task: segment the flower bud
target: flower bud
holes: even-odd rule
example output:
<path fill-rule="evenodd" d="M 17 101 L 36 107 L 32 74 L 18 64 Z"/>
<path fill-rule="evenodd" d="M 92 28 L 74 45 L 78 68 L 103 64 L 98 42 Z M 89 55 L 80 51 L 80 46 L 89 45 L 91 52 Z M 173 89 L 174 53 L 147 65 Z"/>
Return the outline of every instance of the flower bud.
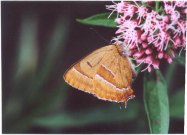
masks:
<path fill-rule="evenodd" d="M 164 53 L 164 58 L 167 59 L 169 58 L 167 57 L 169 57 L 167 53 Z"/>
<path fill-rule="evenodd" d="M 170 20 L 169 16 L 165 16 L 164 15 L 163 20 L 165 23 L 169 23 Z"/>
<path fill-rule="evenodd" d="M 167 60 L 170 65 L 172 62 L 172 61 L 171 57 L 168 56 Z"/>
<path fill-rule="evenodd" d="M 122 18 L 118 18 L 114 20 L 116 21 L 115 22 L 118 24 L 123 24 L 123 19 Z"/>
<path fill-rule="evenodd" d="M 152 67 L 150 65 L 148 68 L 148 72 L 151 72 L 152 71 Z"/>
<path fill-rule="evenodd" d="M 181 40 L 179 36 L 177 36 L 174 40 L 174 41 L 176 45 L 180 45 L 181 44 Z"/>
<path fill-rule="evenodd" d="M 148 43 L 152 42 L 153 38 L 151 37 L 147 37 L 147 39 Z"/>
<path fill-rule="evenodd" d="M 147 35 L 143 33 L 141 36 L 141 40 L 145 41 L 147 39 Z"/>
<path fill-rule="evenodd" d="M 145 63 L 148 63 L 149 64 L 153 62 L 153 57 L 150 55 L 145 58 Z"/>
<path fill-rule="evenodd" d="M 183 14 L 187 14 L 187 9 L 186 8 L 181 11 Z"/>
<path fill-rule="evenodd" d="M 161 59 L 164 57 L 164 53 L 160 51 L 158 54 L 158 58 Z"/>
<path fill-rule="evenodd" d="M 152 53 L 152 49 L 151 48 L 147 48 L 145 52 L 147 55 L 151 54 Z"/>
<path fill-rule="evenodd" d="M 159 64 L 160 64 L 158 60 L 154 60 L 153 64 L 152 64 L 154 68 L 155 69 L 159 69 Z"/>
<path fill-rule="evenodd" d="M 144 50 L 140 51 L 139 51 L 135 53 L 134 54 L 133 56 L 137 58 L 141 57 L 144 53 Z"/>
<path fill-rule="evenodd" d="M 157 43 L 154 43 L 154 45 L 156 48 L 159 47 L 159 43 L 155 42 Z M 158 48 L 158 50 L 159 50 L 159 49 Z"/>
<path fill-rule="evenodd" d="M 163 51 L 162 50 L 162 49 L 158 47 L 157 46 L 157 50 L 156 48 L 157 52 Z"/>
<path fill-rule="evenodd" d="M 143 42 L 142 44 L 143 48 L 147 48 L 148 44 L 149 43 Z"/>

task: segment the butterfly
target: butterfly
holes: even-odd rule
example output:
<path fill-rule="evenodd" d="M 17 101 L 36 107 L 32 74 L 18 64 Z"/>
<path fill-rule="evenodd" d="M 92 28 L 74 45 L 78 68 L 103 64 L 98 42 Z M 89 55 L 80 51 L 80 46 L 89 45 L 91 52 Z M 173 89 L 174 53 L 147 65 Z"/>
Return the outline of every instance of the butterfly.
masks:
<path fill-rule="evenodd" d="M 100 99 L 108 101 L 117 102 L 124 102 L 125 104 L 125 108 L 127 105 L 127 101 L 135 97 L 133 90 L 131 87 L 131 83 L 133 75 L 133 72 L 131 64 L 127 56 L 123 55 L 123 49 L 121 45 L 117 45 L 113 44 L 112 45 L 108 45 L 100 48 L 94 51 L 73 65 L 66 71 L 63 77 L 64 77 L 65 82 L 66 82 L 70 85 L 75 88 L 93 95 Z"/>

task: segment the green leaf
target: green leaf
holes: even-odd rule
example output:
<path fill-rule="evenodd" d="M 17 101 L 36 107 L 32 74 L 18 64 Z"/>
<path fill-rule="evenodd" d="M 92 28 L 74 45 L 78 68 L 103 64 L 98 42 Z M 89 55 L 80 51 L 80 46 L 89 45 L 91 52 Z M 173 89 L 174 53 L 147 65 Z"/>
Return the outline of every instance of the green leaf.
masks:
<path fill-rule="evenodd" d="M 91 124 L 107 122 L 109 123 L 114 122 L 121 122 L 119 121 L 127 122 L 131 121 L 136 118 L 137 115 L 138 117 L 138 112 L 139 104 L 135 103 L 132 103 L 128 109 L 124 110 L 120 109 L 119 106 L 113 106 L 104 108 L 102 107 L 97 107 L 92 109 L 86 110 L 82 110 L 78 112 L 64 112 L 59 114 L 55 114 L 47 116 L 44 116 L 33 119 L 33 120 L 32 124 L 36 126 L 36 125 L 41 127 L 52 128 L 62 128 L 74 126 L 83 126 Z"/>
<path fill-rule="evenodd" d="M 167 88 L 166 83 L 161 73 L 157 70 L 154 75 L 152 74 L 146 74 L 146 76 L 144 76 L 144 99 L 145 109 L 147 114 L 150 131 L 152 133 L 160 133 L 164 134 L 168 133 L 169 123 L 169 106 L 168 99 Z"/>
<path fill-rule="evenodd" d="M 177 63 L 181 65 L 181 66 L 185 66 L 185 56 L 178 56 L 175 61 Z"/>
<path fill-rule="evenodd" d="M 184 117 L 184 100 L 185 90 L 183 89 L 178 91 L 170 97 L 170 117 L 174 118 L 178 118 L 183 119 Z"/>
<path fill-rule="evenodd" d="M 76 19 L 77 21 L 83 24 L 90 25 L 100 26 L 111 27 L 115 28 L 117 25 L 115 21 L 115 19 L 117 15 L 113 13 L 109 18 L 110 13 L 100 13 L 102 14 L 97 14 L 87 18 L 83 19 Z"/>

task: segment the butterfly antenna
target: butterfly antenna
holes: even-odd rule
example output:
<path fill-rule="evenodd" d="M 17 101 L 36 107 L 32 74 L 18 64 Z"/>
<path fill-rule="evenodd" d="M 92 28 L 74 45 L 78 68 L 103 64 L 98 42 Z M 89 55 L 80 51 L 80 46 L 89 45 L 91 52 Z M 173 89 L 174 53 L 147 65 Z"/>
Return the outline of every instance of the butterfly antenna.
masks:
<path fill-rule="evenodd" d="M 90 28 L 90 30 L 94 31 L 98 36 L 108 44 L 109 43 L 111 42 L 105 38 L 97 31 L 93 28 Z"/>

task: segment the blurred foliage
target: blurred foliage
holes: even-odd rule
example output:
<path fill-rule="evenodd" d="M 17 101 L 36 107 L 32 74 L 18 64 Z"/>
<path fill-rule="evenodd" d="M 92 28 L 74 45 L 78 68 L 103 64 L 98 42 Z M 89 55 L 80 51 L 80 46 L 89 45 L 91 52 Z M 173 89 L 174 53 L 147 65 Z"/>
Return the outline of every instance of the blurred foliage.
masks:
<path fill-rule="evenodd" d="M 46 46 L 44 51 L 45 55 L 45 59 L 40 63 L 38 61 L 38 57 L 37 38 L 36 38 L 38 27 L 37 29 L 37 24 L 38 20 L 34 15 L 28 14 L 24 16 L 23 15 L 22 20 L 21 29 L 18 49 L 17 52 L 17 57 L 15 63 L 15 71 L 12 80 L 13 83 L 11 87 L 12 91 L 8 101 L 5 107 L 3 118 L 4 123 L 3 128 L 4 132 L 12 133 L 17 132 L 22 132 L 28 129 L 33 118 L 51 111 L 57 108 L 62 107 L 61 102 L 66 100 L 66 84 L 62 83 L 61 76 L 59 81 L 54 88 L 51 88 L 51 90 L 46 91 L 45 88 L 47 82 L 48 82 L 49 78 L 55 69 L 54 65 L 58 62 L 57 59 L 62 52 L 67 38 L 69 25 L 69 17 L 65 16 L 59 18 L 53 32 L 51 33 L 51 37 L 46 42 Z M 27 115 L 24 117 L 25 111 L 28 111 Z M 42 65 L 40 68 L 36 69 L 40 64 Z"/>
<path fill-rule="evenodd" d="M 184 103 L 185 91 L 186 90 L 182 89 L 180 90 L 179 90 L 170 96 L 172 97 L 168 98 L 170 99 L 170 117 L 179 119 L 183 119 L 184 117 Z"/>
<path fill-rule="evenodd" d="M 161 73 L 160 73 L 158 69 L 155 74 L 148 74 L 144 75 L 144 98 L 145 108 L 147 115 L 149 124 L 150 132 L 153 133 L 159 133 L 164 134 L 168 133 L 169 125 L 169 107 L 167 89 L 167 85 Z"/>
<path fill-rule="evenodd" d="M 138 110 L 139 108 L 138 103 L 135 103 L 130 106 L 134 109 L 125 110 L 121 110 L 115 106 L 114 105 L 107 108 L 101 107 L 97 107 L 90 109 L 82 110 L 78 112 L 71 112 L 56 114 L 50 116 L 46 116 L 39 118 L 33 120 L 33 123 L 40 126 L 52 128 L 57 128 L 64 127 L 75 126 L 80 125 L 78 126 L 83 126 L 87 125 L 91 123 L 93 124 L 95 123 L 112 122 L 123 121 L 124 119 L 124 122 L 128 122 L 136 118 L 138 114 L 139 111 Z M 116 117 L 113 117 L 115 113 Z"/>
<path fill-rule="evenodd" d="M 173 83 L 184 79 L 184 74 L 181 74 L 182 78 L 175 80 L 180 72 L 176 72 L 178 68 L 183 69 L 185 68 L 185 54 L 178 58 L 170 65 L 161 70 L 149 75 L 141 72 L 141 67 L 137 67 L 137 77 L 133 83 L 134 89 L 136 94 L 136 98 L 128 103 L 128 109 L 120 108 L 118 104 L 110 103 L 104 103 L 99 101 L 95 104 L 91 101 L 91 106 L 88 106 L 80 108 L 69 109 L 67 106 L 75 106 L 75 104 L 81 104 L 78 99 L 73 98 L 81 95 L 76 95 L 75 90 L 69 95 L 70 87 L 62 80 L 62 76 L 65 70 L 64 68 L 67 63 L 68 62 L 61 57 L 69 53 L 74 58 L 73 51 L 79 44 L 76 42 L 84 43 L 78 38 L 76 39 L 72 37 L 67 41 L 70 31 L 77 28 L 77 26 L 73 27 L 71 24 L 69 14 L 59 16 L 55 22 L 54 26 L 45 40 L 44 47 L 39 48 L 41 43 L 39 40 L 39 33 L 41 29 L 39 23 L 40 16 L 30 14 L 22 13 L 21 24 L 18 28 L 20 33 L 16 35 L 19 39 L 15 50 L 16 54 L 13 63 L 12 71 L 8 75 L 7 71 L 2 77 L 3 81 L 3 133 L 36 133 L 40 132 L 55 133 L 64 133 L 68 129 L 75 133 L 79 130 L 81 133 L 81 129 L 84 128 L 84 133 L 97 133 L 98 127 L 95 125 L 99 125 L 104 133 L 149 133 L 148 126 L 149 126 L 151 133 L 168 133 L 169 117 L 173 119 L 184 121 L 184 84 L 180 84 L 180 86 L 174 87 L 175 83 Z M 114 22 L 115 15 L 114 14 L 108 19 L 109 13 L 102 13 L 83 19 L 77 19 L 77 21 L 83 24 L 108 27 L 113 28 L 117 26 Z M 71 42 L 76 45 L 71 48 L 72 52 L 66 52 L 66 44 Z M 6 59 L 3 56 L 2 71 L 5 71 L 6 67 L 3 65 Z M 78 34 L 85 40 L 86 36 L 80 33 L 81 28 L 75 38 Z M 89 130 L 89 126 L 91 126 L 96 127 L 92 130 Z M 82 51 L 76 50 L 74 52 L 79 52 L 82 56 Z M 77 17 L 73 17 L 73 21 L 75 22 Z M 37 131 L 32 128 L 40 128 Z M 2 43 L 4 48 L 7 45 Z M 141 80 L 145 81 L 140 85 Z M 8 82 L 9 87 L 5 86 Z M 110 127 L 106 128 L 107 123 Z M 91 40 L 88 42 L 97 42 Z M 13 48 L 10 47 L 8 51 L 9 51 Z M 144 94 L 144 103 L 143 100 L 143 92 Z M 147 114 L 148 120 L 147 122 L 146 114 Z M 90 97 L 92 98 L 96 100 L 95 97 Z M 102 7 L 104 8 L 105 2 Z M 89 101 L 83 101 L 87 103 Z"/>

